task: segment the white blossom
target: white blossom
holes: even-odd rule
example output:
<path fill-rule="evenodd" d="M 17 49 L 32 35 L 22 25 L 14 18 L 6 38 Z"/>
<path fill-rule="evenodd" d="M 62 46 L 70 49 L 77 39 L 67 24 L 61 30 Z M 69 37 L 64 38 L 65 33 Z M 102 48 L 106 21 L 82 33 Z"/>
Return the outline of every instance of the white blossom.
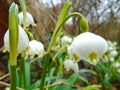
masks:
<path fill-rule="evenodd" d="M 33 25 L 34 26 L 35 25 L 33 17 L 29 12 L 26 12 L 26 24 L 25 22 L 26 26 Z M 21 12 L 18 14 L 19 20 L 19 24 L 22 25 L 23 25 L 23 12 Z"/>
<path fill-rule="evenodd" d="M 72 38 L 65 35 L 65 36 L 62 37 L 61 40 L 62 43 L 71 43 L 72 42 Z"/>
<path fill-rule="evenodd" d="M 87 32 L 83 33 L 74 38 L 73 42 L 71 44 L 68 48 L 68 53 L 73 60 L 78 61 L 81 59 L 87 60 L 89 62 L 94 65 L 96 65 L 99 60 L 99 59 L 103 57 L 105 52 L 107 51 L 108 47 L 106 40 L 100 36 L 94 34 L 90 32 Z"/>
<path fill-rule="evenodd" d="M 19 37 L 18 42 L 18 53 L 20 53 L 24 50 L 25 50 L 29 43 L 29 39 L 26 33 L 23 28 L 19 25 L 19 33 L 18 31 L 19 35 L 18 39 Z M 8 29 L 4 36 L 4 46 L 7 51 L 10 51 L 9 40 L 9 31 Z"/>
<path fill-rule="evenodd" d="M 118 62 L 114 63 L 113 62 L 113 67 L 118 68 L 120 68 L 120 63 Z"/>
<path fill-rule="evenodd" d="M 67 61 L 66 59 L 64 63 L 64 67 L 68 72 L 71 68 L 74 72 L 78 72 L 79 70 L 78 63 L 73 61 L 73 60 L 67 59 Z"/>
<path fill-rule="evenodd" d="M 33 40 L 29 42 L 29 47 L 27 51 L 26 52 L 27 55 L 30 55 L 30 58 L 32 58 L 36 55 L 39 55 L 37 56 L 42 57 L 44 54 L 44 46 L 41 42 L 34 40 Z"/>

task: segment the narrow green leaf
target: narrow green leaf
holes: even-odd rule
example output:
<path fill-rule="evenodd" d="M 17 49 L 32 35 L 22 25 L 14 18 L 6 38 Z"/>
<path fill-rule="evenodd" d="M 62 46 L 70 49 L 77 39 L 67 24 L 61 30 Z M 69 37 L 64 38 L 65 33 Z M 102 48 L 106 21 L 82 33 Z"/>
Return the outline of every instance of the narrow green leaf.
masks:
<path fill-rule="evenodd" d="M 10 52 L 10 65 L 17 65 L 17 61 L 18 49 L 18 7 L 15 3 L 11 3 L 13 4 L 10 6 L 9 13 L 9 38 Z"/>
<path fill-rule="evenodd" d="M 68 83 L 73 84 L 78 80 L 78 75 L 79 74 L 75 73 L 71 75 L 67 80 Z"/>
<path fill-rule="evenodd" d="M 79 69 L 79 73 L 91 73 L 95 75 L 97 75 L 96 72 L 95 72 L 92 70 L 85 69 L 81 69 L 80 71 Z"/>
<path fill-rule="evenodd" d="M 53 67 L 50 71 L 49 75 L 48 86 L 50 84 L 53 77 L 55 71 L 55 67 Z"/>
<path fill-rule="evenodd" d="M 62 27 L 63 25 L 60 27 L 60 25 L 63 23 L 67 15 L 68 15 L 68 12 L 72 3 L 68 1 L 64 5 L 61 11 L 59 18 L 58 18 L 57 24 L 56 24 L 55 30 L 54 30 L 54 33 L 53 33 L 52 39 L 51 38 L 50 44 L 47 51 L 49 53 L 53 45 L 55 42 L 57 37 L 57 34 L 61 33 Z M 59 27 L 60 27 L 60 28 Z"/>
<path fill-rule="evenodd" d="M 41 80 L 37 80 L 34 84 L 31 85 L 30 90 L 34 90 L 34 89 L 39 87 L 40 85 Z"/>
<path fill-rule="evenodd" d="M 87 84 L 89 84 L 88 80 L 84 77 L 79 75 L 78 78 L 82 81 Z"/>

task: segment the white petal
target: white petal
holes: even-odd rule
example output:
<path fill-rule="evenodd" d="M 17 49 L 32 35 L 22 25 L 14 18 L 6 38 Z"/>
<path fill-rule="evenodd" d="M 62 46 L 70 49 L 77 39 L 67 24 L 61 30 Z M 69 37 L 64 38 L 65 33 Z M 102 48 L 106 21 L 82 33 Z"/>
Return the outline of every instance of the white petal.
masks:
<path fill-rule="evenodd" d="M 26 21 L 27 26 L 32 25 L 34 24 L 34 20 L 32 16 L 29 12 L 26 13 L 27 17 L 26 15 L 26 20 L 27 22 Z M 20 12 L 18 16 L 19 18 L 19 24 L 22 25 L 23 23 L 23 12 Z"/>
<path fill-rule="evenodd" d="M 71 43 L 72 42 L 72 38 L 69 37 L 65 35 L 65 36 L 62 37 L 61 40 L 62 43 Z"/>
<path fill-rule="evenodd" d="M 35 40 L 32 40 L 32 42 L 31 40 L 29 44 L 30 48 L 28 51 L 28 54 L 31 55 L 41 55 L 41 57 L 44 53 L 44 45 L 42 43 Z"/>
<path fill-rule="evenodd" d="M 26 48 L 29 44 L 29 39 L 25 31 L 24 30 L 20 25 L 19 27 L 19 38 L 18 47 L 18 51 L 19 53 L 26 49 Z"/>
<path fill-rule="evenodd" d="M 79 58 L 78 59 L 82 58 L 81 59 L 89 60 L 88 56 L 93 52 L 97 54 L 99 59 L 100 58 L 101 58 L 103 54 L 107 51 L 108 46 L 106 40 L 103 38 L 99 36 L 89 32 L 84 32 L 86 33 L 83 33 L 76 37 L 74 39 L 68 50 L 69 55 L 72 57 L 72 58 L 74 57 L 70 55 L 72 55 L 74 54 L 78 56 Z"/>
<path fill-rule="evenodd" d="M 65 59 L 64 66 L 67 71 L 69 71 L 71 68 L 74 72 L 78 72 L 79 70 L 78 63 L 74 62 L 73 60 L 67 59 L 66 61 Z"/>
<path fill-rule="evenodd" d="M 29 43 L 29 39 L 26 33 L 20 25 L 19 28 L 19 35 L 18 48 L 18 53 L 20 53 L 24 50 L 25 50 Z M 10 51 L 9 42 L 9 31 L 8 29 L 4 36 L 4 45 L 7 50 Z"/>

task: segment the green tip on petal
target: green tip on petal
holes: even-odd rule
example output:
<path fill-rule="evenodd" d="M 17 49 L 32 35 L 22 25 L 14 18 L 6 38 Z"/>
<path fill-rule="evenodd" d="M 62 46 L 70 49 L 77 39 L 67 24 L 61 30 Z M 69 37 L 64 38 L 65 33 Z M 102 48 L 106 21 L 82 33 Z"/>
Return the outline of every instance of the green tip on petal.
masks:
<path fill-rule="evenodd" d="M 74 53 L 73 52 L 73 57 L 74 61 L 77 61 L 78 60 L 78 56 Z"/>
<path fill-rule="evenodd" d="M 92 61 L 97 60 L 97 56 L 98 57 L 96 53 L 95 52 L 91 52 L 93 53 L 90 53 L 88 57 L 91 62 L 94 62 Z"/>

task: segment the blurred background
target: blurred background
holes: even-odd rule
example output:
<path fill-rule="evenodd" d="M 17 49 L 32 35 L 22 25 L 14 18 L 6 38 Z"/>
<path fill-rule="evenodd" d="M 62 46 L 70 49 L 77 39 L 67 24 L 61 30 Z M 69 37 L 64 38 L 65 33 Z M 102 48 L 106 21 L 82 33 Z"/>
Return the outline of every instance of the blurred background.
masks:
<path fill-rule="evenodd" d="M 89 31 L 93 32 L 94 33 L 98 34 L 102 36 L 108 40 L 117 41 L 119 44 L 120 42 L 120 0 L 69 0 L 72 1 L 72 6 L 69 13 L 75 12 L 79 12 L 84 15 L 87 19 L 89 23 Z M 54 30 L 59 14 L 66 0 L 27 0 L 27 4 L 29 12 L 33 15 L 36 21 L 37 25 L 37 27 L 32 30 L 37 39 L 41 39 L 44 42 L 46 38 L 44 37 L 52 31 Z M 74 17 L 69 20 L 68 21 L 64 26 L 63 30 L 70 34 L 75 35 L 80 33 L 80 29 L 79 22 L 80 21 L 78 17 Z"/>
<path fill-rule="evenodd" d="M 75 12 L 79 12 L 88 20 L 89 24 L 89 31 L 97 34 L 102 36 L 103 37 L 107 40 L 116 41 L 120 46 L 120 0 L 70 0 L 72 3 L 72 5 L 69 13 Z M 26 0 L 27 9 L 28 13 L 29 11 L 33 16 L 37 25 L 36 27 L 31 27 L 31 31 L 34 35 L 36 39 L 44 43 L 46 46 L 47 48 L 48 44 L 47 41 L 49 40 L 53 32 L 61 10 L 66 0 Z M 12 2 L 16 2 L 19 6 L 19 0 L 0 0 L 0 49 L 3 45 L 3 40 L 4 34 L 8 28 L 8 16 L 9 6 L 10 6 Z M 80 32 L 80 27 L 79 23 L 80 19 L 77 17 L 72 17 L 64 24 L 63 31 L 71 35 L 78 35 Z M 8 53 L 7 55 L 3 55 L 0 51 L 0 76 L 4 75 L 7 71 L 6 68 L 7 64 L 5 60 L 6 58 L 8 61 Z M 21 11 L 21 8 L 19 8 L 19 11 Z M 10 80 L 6 79 L 6 82 Z"/>
<path fill-rule="evenodd" d="M 120 4 L 120 0 L 69 0 L 72 2 L 72 6 L 69 13 L 75 12 L 79 12 L 84 15 L 87 19 L 89 23 L 89 31 L 100 35 L 109 40 L 116 41 L 119 43 L 120 43 Z M 36 22 L 37 26 L 31 29 L 31 32 L 35 35 L 36 39 L 41 41 L 44 43 L 45 43 L 47 38 L 46 36 L 48 36 L 52 33 L 54 29 L 60 12 L 66 0 L 26 0 L 27 9 L 33 16 Z M 19 4 L 19 0 L 1 0 L 0 3 L 0 12 L 2 12 L 0 15 L 0 23 L 3 22 L 0 26 L 0 39 L 2 45 L 0 45 L 0 46 L 4 45 L 2 43 L 3 43 L 2 39 L 7 28 L 8 13 L 9 5 L 12 3 L 10 2 L 15 2 L 18 4 Z M 80 33 L 80 29 L 79 22 L 80 21 L 78 17 L 72 17 L 72 18 L 68 20 L 64 26 L 64 31 L 72 35 L 75 35 Z M 20 10 L 18 11 L 21 11 L 21 9 L 19 8 Z"/>

